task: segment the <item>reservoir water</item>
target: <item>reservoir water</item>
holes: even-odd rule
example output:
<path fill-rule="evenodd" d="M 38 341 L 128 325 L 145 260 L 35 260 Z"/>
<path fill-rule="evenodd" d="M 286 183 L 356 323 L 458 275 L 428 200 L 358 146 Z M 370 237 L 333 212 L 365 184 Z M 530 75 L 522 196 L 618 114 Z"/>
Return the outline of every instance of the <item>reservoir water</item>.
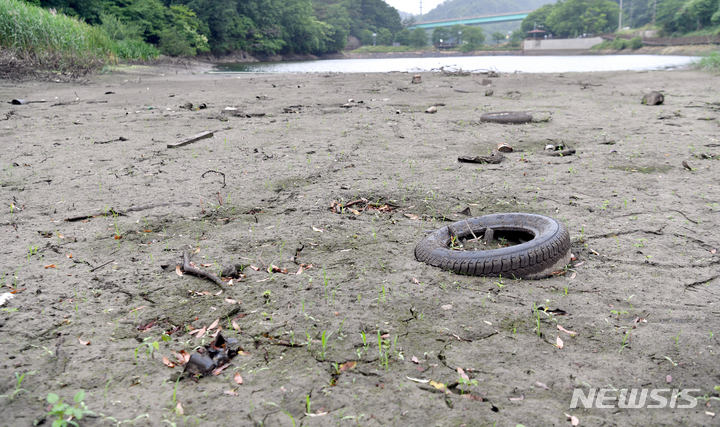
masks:
<path fill-rule="evenodd" d="M 365 73 L 398 71 L 403 72 L 416 72 L 438 70 L 442 67 L 446 70 L 482 71 L 491 70 L 507 73 L 517 72 L 536 73 L 612 71 L 631 70 L 635 71 L 676 69 L 686 67 L 699 58 L 688 56 L 653 55 L 589 55 L 567 56 L 517 56 L 473 56 L 430 58 L 343 59 L 285 62 L 266 62 L 218 64 L 212 73 L 257 72 L 288 73 L 325 73 L 329 72 L 352 73 Z"/>

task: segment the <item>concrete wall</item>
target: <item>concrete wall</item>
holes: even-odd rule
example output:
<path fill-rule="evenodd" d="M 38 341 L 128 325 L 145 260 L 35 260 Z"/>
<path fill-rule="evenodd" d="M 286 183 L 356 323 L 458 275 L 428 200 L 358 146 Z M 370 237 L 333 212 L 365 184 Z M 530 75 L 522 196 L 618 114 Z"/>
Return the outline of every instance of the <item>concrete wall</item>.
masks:
<path fill-rule="evenodd" d="M 526 40 L 524 42 L 523 50 L 527 53 L 531 53 L 541 51 L 561 51 L 565 50 L 572 51 L 586 50 L 604 41 L 601 37 L 594 37 L 592 38 L 558 39 L 548 39 Z"/>

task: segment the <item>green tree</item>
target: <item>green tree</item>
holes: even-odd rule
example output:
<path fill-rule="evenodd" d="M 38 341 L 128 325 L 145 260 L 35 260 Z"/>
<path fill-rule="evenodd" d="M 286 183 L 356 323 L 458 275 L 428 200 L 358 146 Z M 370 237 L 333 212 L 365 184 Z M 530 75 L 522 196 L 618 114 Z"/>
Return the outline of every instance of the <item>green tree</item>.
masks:
<path fill-rule="evenodd" d="M 512 47 L 519 47 L 525 38 L 525 33 L 522 29 L 518 29 L 514 31 L 513 31 L 510 37 L 508 45 Z"/>
<path fill-rule="evenodd" d="M 476 26 L 465 26 L 462 30 L 462 39 L 463 43 L 467 43 L 473 45 L 474 48 L 476 48 L 484 43 L 486 38 L 482 27 Z"/>
<path fill-rule="evenodd" d="M 492 37 L 495 42 L 496 43 L 500 43 L 500 42 L 505 40 L 506 39 L 505 34 L 499 31 L 497 31 L 492 34 Z"/>
<path fill-rule="evenodd" d="M 362 29 L 358 37 L 360 41 L 361 45 L 365 46 L 372 45 L 374 44 L 373 32 L 367 29 Z"/>
<path fill-rule="evenodd" d="M 409 46 L 410 44 L 411 34 L 412 34 L 410 30 L 406 28 L 398 32 L 395 36 L 395 42 L 396 42 L 403 46 Z"/>
<path fill-rule="evenodd" d="M 386 45 L 384 46 L 392 45 L 393 37 L 392 33 L 386 28 L 382 28 L 378 31 L 377 36 L 377 44 L 380 45 Z"/>
<path fill-rule="evenodd" d="M 450 31 L 449 27 L 434 27 L 432 34 L 432 44 L 439 44 L 441 39 L 444 43 L 449 43 L 451 38 Z"/>
<path fill-rule="evenodd" d="M 546 22 L 548 17 L 555 7 L 559 5 L 559 3 L 554 4 L 547 4 L 532 12 L 523 20 L 520 27 L 523 32 L 526 33 L 533 30 L 537 27 L 542 28 L 546 31 L 553 32 L 548 26 Z"/>
<path fill-rule="evenodd" d="M 618 24 L 619 9 L 618 5 L 609 0 L 569 0 L 557 4 L 547 18 L 546 24 L 555 35 L 562 37 L 574 37 L 586 33 L 596 33 L 606 31 L 610 31 L 616 28 Z"/>
<path fill-rule="evenodd" d="M 424 29 L 417 28 L 412 31 L 410 43 L 412 47 L 421 48 L 427 46 L 428 40 L 427 34 Z"/>

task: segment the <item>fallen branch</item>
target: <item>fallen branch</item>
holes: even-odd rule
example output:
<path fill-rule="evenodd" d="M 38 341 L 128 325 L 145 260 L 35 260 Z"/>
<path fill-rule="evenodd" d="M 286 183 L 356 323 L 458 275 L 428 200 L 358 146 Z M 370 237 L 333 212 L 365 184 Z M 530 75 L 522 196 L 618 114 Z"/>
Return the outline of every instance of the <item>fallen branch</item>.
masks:
<path fill-rule="evenodd" d="M 189 202 L 178 202 L 176 203 L 168 203 L 154 204 L 142 206 L 133 206 L 128 208 L 124 211 L 119 211 L 112 208 L 104 212 L 101 212 L 94 214 L 77 216 L 75 217 L 66 218 L 65 221 L 72 222 L 89 219 L 102 216 L 112 216 L 116 215 L 119 216 L 123 216 L 130 212 L 134 212 L 172 205 L 187 206 L 192 204 Z"/>
<path fill-rule="evenodd" d="M 212 137 L 215 133 L 211 131 L 205 131 L 175 143 L 167 144 L 167 148 L 174 148 L 186 145 L 203 139 Z"/>
<path fill-rule="evenodd" d="M 183 272 L 191 274 L 203 278 L 205 278 L 213 282 L 218 285 L 222 289 L 224 289 L 224 284 L 222 280 L 215 274 L 204 271 L 192 266 L 190 263 L 190 255 L 189 251 L 184 251 L 183 256 Z"/>

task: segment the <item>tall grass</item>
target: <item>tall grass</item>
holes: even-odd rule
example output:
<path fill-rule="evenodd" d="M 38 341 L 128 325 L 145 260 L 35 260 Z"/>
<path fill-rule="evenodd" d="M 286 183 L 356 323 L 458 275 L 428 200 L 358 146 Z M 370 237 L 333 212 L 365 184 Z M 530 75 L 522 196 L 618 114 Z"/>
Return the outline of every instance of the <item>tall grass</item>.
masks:
<path fill-rule="evenodd" d="M 157 56 L 157 49 L 141 40 L 114 40 L 100 27 L 91 26 L 77 19 L 61 14 L 57 14 L 19 0 L 0 0 L 0 47 L 11 52 L 23 61 L 32 63 L 34 67 L 59 71 L 82 69 L 88 70 L 99 67 L 108 60 L 119 59 L 149 59 Z"/>
<path fill-rule="evenodd" d="M 720 51 L 713 51 L 708 55 L 702 58 L 693 65 L 695 65 L 702 70 L 714 72 L 720 72 Z"/>

